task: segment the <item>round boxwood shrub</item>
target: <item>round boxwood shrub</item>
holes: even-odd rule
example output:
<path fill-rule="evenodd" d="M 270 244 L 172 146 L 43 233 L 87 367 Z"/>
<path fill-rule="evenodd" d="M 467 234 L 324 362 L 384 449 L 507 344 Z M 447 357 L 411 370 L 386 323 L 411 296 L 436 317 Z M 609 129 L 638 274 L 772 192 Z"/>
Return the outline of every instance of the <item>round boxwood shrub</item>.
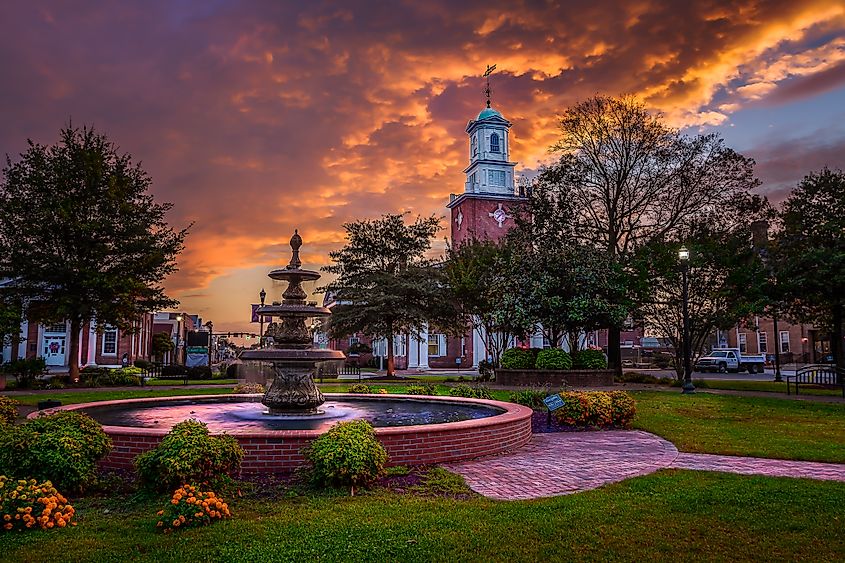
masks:
<path fill-rule="evenodd" d="M 505 369 L 530 369 L 534 368 L 534 355 L 530 350 L 519 348 L 511 348 L 504 351 L 501 358 L 501 367 Z"/>
<path fill-rule="evenodd" d="M 574 353 L 573 358 L 573 366 L 577 369 L 607 369 L 607 360 L 603 351 L 591 349 L 586 349 Z"/>
<path fill-rule="evenodd" d="M 214 483 L 218 478 L 239 470 L 243 458 L 244 452 L 234 437 L 227 435 L 211 436 L 205 423 L 195 420 L 186 420 L 175 425 L 157 447 L 136 457 L 135 464 L 142 483 L 157 490 L 171 490 L 187 483 Z"/>
<path fill-rule="evenodd" d="M 368 394 L 372 393 L 372 389 L 369 385 L 358 383 L 360 384 L 353 384 L 349 386 L 348 391 L 349 393 L 362 394 Z"/>
<path fill-rule="evenodd" d="M 388 458 L 386 451 L 376 438 L 373 427 L 367 421 L 356 420 L 337 423 L 330 430 L 313 441 L 303 452 L 305 456 L 312 465 L 312 476 L 315 483 L 323 485 L 349 486 L 353 495 L 356 486 L 368 486 L 382 475 Z"/>
<path fill-rule="evenodd" d="M 437 387 L 432 384 L 425 384 L 427 385 L 410 386 L 406 389 L 405 394 L 412 395 L 428 395 L 430 396 L 437 395 Z"/>
<path fill-rule="evenodd" d="M 569 353 L 561 349 L 553 349 L 541 350 L 537 356 L 535 367 L 538 369 L 563 370 L 571 369 L 572 365 L 572 359 Z"/>
<path fill-rule="evenodd" d="M 481 386 L 472 387 L 465 384 L 460 384 L 449 389 L 449 395 L 455 397 L 459 397 L 483 399 L 487 399 L 492 400 L 493 398 L 489 391 L 485 387 Z"/>
<path fill-rule="evenodd" d="M 34 478 L 40 481 L 50 481 L 60 489 L 77 491 L 94 481 L 96 474 L 96 462 L 103 458 L 111 449 L 111 442 L 98 423 L 86 415 L 72 411 L 59 412 L 29 420 L 21 425 L 6 427 L 0 434 L 0 474 L 22 478 Z"/>
<path fill-rule="evenodd" d="M 5 396 L 0 396 L 0 424 L 6 423 L 7 424 L 13 424 L 17 418 L 18 412 L 17 408 L 20 403 L 16 400 Z"/>

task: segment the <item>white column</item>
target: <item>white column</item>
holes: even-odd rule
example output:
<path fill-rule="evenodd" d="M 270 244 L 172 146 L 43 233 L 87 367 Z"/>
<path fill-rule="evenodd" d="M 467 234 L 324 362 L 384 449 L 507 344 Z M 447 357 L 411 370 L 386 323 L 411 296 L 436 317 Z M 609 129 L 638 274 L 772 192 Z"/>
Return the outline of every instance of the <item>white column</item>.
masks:
<path fill-rule="evenodd" d="M 483 338 L 484 328 L 479 326 L 480 330 L 472 329 L 473 349 L 473 368 L 478 368 L 479 362 L 485 359 L 487 354 Z"/>
<path fill-rule="evenodd" d="M 429 328 L 428 323 L 424 323 L 421 331 L 419 343 L 419 362 L 418 369 L 423 370 L 427 370 L 430 368 L 428 354 L 428 340 Z"/>
<path fill-rule="evenodd" d="M 79 347 L 78 352 L 77 365 L 79 366 L 83 365 L 83 351 L 82 347 L 83 337 L 83 330 L 82 326 L 79 331 L 78 338 Z M 90 348 L 90 342 L 89 345 Z M 87 353 L 86 356 L 87 359 Z"/>
<path fill-rule="evenodd" d="M 97 337 L 95 324 L 92 320 L 89 326 L 89 335 L 86 365 L 90 365 L 92 366 L 96 365 L 96 357 Z"/>
<path fill-rule="evenodd" d="M 419 365 L 419 341 L 412 331 L 409 335 L 408 346 L 406 352 L 407 352 L 408 364 L 407 362 L 408 369 L 416 369 Z"/>
<path fill-rule="evenodd" d="M 21 329 L 20 338 L 20 342 L 18 347 L 18 351 L 17 358 L 26 358 L 26 349 L 28 344 L 27 340 L 28 328 L 28 319 L 24 319 Z"/>

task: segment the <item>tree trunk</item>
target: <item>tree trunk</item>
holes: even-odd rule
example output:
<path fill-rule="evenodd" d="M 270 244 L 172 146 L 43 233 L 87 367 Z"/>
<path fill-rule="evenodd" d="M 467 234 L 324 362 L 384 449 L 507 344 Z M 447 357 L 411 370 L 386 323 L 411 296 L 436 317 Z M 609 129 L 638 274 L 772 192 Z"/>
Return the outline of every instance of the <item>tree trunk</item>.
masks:
<path fill-rule="evenodd" d="M 394 338 L 392 333 L 387 338 L 386 347 L 387 345 L 387 357 L 386 376 L 393 376 L 395 371 L 394 354 Z"/>
<path fill-rule="evenodd" d="M 579 347 L 580 335 L 578 331 L 570 331 L 568 334 L 568 338 L 570 346 L 570 353 L 574 353 L 579 351 L 580 345 Z"/>
<path fill-rule="evenodd" d="M 77 319 L 71 320 L 69 344 L 69 358 L 68 362 L 69 368 L 69 374 L 71 382 L 78 382 L 80 378 L 79 361 L 80 341 L 79 334 L 81 327 L 81 322 Z"/>
<path fill-rule="evenodd" d="M 21 341 L 20 336 L 20 329 L 18 332 L 11 335 L 11 352 L 10 361 L 16 361 L 18 358 L 18 353 Z"/>
<path fill-rule="evenodd" d="M 621 377 L 622 373 L 621 350 L 621 330 L 617 327 L 612 327 L 608 329 L 608 347 L 607 351 L 608 359 L 608 368 L 614 371 L 615 376 Z"/>

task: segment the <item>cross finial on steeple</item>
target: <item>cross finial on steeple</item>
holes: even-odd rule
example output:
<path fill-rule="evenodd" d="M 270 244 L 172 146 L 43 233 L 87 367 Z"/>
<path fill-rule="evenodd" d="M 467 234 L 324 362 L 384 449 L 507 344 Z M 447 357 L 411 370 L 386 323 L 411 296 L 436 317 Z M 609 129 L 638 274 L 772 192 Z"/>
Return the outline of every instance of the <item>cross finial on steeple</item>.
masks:
<path fill-rule="evenodd" d="M 490 85 L 489 77 L 496 68 L 496 64 L 488 65 L 486 70 L 483 75 L 486 79 L 486 86 L 484 90 L 487 99 L 486 102 L 486 107 L 489 108 L 491 107 L 491 95 L 492 91 Z"/>

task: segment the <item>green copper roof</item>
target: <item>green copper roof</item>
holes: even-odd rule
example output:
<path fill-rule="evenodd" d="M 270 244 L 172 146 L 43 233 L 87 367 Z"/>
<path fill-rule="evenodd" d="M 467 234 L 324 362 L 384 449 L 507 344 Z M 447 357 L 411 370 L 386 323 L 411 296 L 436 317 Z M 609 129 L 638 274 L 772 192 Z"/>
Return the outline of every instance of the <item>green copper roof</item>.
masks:
<path fill-rule="evenodd" d="M 502 114 L 495 109 L 488 107 L 481 111 L 478 115 L 477 120 L 478 121 L 492 117 L 498 117 L 502 118 Z"/>

